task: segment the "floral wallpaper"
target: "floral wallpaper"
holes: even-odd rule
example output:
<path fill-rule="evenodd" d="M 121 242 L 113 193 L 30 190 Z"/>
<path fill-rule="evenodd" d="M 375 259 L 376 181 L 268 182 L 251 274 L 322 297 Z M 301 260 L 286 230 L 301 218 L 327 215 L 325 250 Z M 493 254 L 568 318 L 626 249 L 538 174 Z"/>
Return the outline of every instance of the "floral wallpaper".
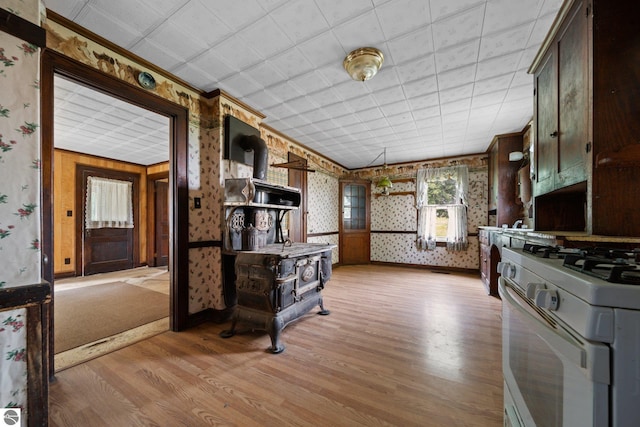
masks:
<path fill-rule="evenodd" d="M 38 68 L 39 56 L 37 48 L 3 32 L 0 36 L 0 78 L 2 82 L 2 94 L 0 98 L 0 169 L 7 179 L 2 180 L 0 186 L 0 256 L 5 264 L 15 267 L 4 269 L 0 277 L 0 288 L 4 287 L 40 283 L 40 223 L 39 219 L 40 191 L 39 183 L 40 165 L 38 83 Z M 30 76 L 27 81 L 25 75 Z"/>
<path fill-rule="evenodd" d="M 307 174 L 308 203 L 309 211 L 307 222 L 307 230 L 308 234 L 338 232 L 340 215 L 339 208 L 339 180 L 336 178 L 321 171 Z"/>
<path fill-rule="evenodd" d="M 478 269 L 478 236 L 469 236 L 469 247 L 466 251 L 450 252 L 441 246 L 432 251 L 418 251 L 415 244 L 415 233 L 417 229 L 417 211 L 415 207 L 415 174 L 418 168 L 426 165 L 404 165 L 405 174 L 398 177 L 389 196 L 375 196 L 381 191 L 372 185 L 371 210 L 371 261 L 424 265 L 439 267 L 451 267 L 474 270 Z M 485 225 L 487 220 L 487 176 L 488 170 L 481 159 L 469 158 L 464 161 L 470 165 L 469 183 L 468 232 L 476 235 L 479 225 Z M 375 233 L 375 231 L 396 231 L 399 233 Z M 376 180 L 375 175 L 370 175 L 369 179 Z M 370 171 L 361 171 L 365 175 Z"/>
<path fill-rule="evenodd" d="M 337 245 L 332 252 L 332 263 L 336 264 L 339 260 L 339 225 L 340 211 L 339 190 L 339 180 L 335 177 L 323 171 L 319 170 L 314 173 L 308 173 L 307 178 L 308 200 L 307 233 L 310 235 L 324 233 L 333 233 L 307 238 L 308 243 L 328 243 Z"/>
<path fill-rule="evenodd" d="M 2 374 L 0 377 L 0 408 L 17 407 L 26 408 L 27 378 L 26 353 L 26 326 L 25 328 L 26 309 L 20 309 L 16 310 L 8 310 L 0 312 L 0 367 Z"/>
<path fill-rule="evenodd" d="M 40 176 L 39 48 L 0 31 L 0 177 L 0 257 L 1 261 L 0 288 L 6 288 L 39 283 L 41 279 L 40 240 Z M 7 310 L 0 312 L 0 400 L 0 408 L 13 407 L 27 408 L 26 308 Z M 29 21 L 40 24 L 40 3 L 36 0 L 9 0 L 1 7 Z M 23 411 L 22 420 L 25 425 L 27 416 Z"/>

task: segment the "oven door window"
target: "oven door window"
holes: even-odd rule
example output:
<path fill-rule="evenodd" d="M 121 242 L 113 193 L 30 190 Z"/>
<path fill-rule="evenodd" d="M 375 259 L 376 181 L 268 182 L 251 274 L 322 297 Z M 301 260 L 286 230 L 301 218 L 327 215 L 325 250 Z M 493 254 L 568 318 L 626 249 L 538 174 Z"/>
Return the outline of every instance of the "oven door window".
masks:
<path fill-rule="evenodd" d="M 554 353 L 546 342 L 528 329 L 525 319 L 510 311 L 508 315 L 509 323 L 507 331 L 508 335 L 508 360 L 505 360 L 516 383 L 516 388 L 522 396 L 533 419 L 538 426 L 563 426 L 563 410 L 562 406 L 564 389 L 563 366 L 562 360 Z"/>
<path fill-rule="evenodd" d="M 508 390 L 515 405 L 515 409 L 525 424 L 549 427 L 571 425 L 590 426 L 599 425 L 597 420 L 608 420 L 608 384 L 594 381 L 586 368 L 587 363 L 609 363 L 606 346 L 579 341 L 558 324 L 550 324 L 533 308 L 527 304 L 526 300 L 515 292 L 513 287 L 505 286 L 506 281 L 500 277 L 500 294 L 503 298 L 503 371 Z"/>

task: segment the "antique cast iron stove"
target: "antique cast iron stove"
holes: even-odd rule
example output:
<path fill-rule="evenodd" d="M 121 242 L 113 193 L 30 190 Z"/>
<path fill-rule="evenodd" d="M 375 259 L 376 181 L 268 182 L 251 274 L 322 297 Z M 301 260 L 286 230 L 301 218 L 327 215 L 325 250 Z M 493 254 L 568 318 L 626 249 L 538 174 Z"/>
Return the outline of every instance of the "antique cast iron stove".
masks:
<path fill-rule="evenodd" d="M 253 150 L 253 177 L 226 179 L 224 206 L 225 222 L 223 255 L 223 290 L 225 305 L 234 308 L 231 328 L 219 334 L 225 338 L 233 336 L 239 323 L 246 324 L 250 330 L 264 330 L 270 335 L 271 341 L 270 353 L 281 353 L 284 349 L 280 337 L 282 330 L 290 323 L 308 312 L 317 304 L 320 308 L 319 314 L 330 314 L 324 307 L 321 292 L 332 273 L 332 250 L 336 245 L 316 243 L 293 243 L 285 237 L 282 228 L 286 213 L 301 206 L 300 189 L 270 183 L 265 180 L 268 163 L 267 145 L 257 135 L 246 135 L 238 132 L 229 142 L 228 152 L 239 151 L 242 155 Z M 231 124 L 234 120 L 225 120 Z"/>
<path fill-rule="evenodd" d="M 233 316 L 231 329 L 222 332 L 221 336 L 226 338 L 234 335 L 239 322 L 247 324 L 249 330 L 264 330 L 270 335 L 271 345 L 268 350 L 272 353 L 281 353 L 285 347 L 280 340 L 282 330 L 290 323 L 305 314 L 317 305 L 321 308 L 318 314 L 325 315 L 330 313 L 324 307 L 321 291 L 332 275 L 331 249 L 336 245 L 286 242 L 282 244 L 272 244 L 255 251 L 245 251 L 237 253 L 235 263 L 236 289 L 238 301 Z"/>

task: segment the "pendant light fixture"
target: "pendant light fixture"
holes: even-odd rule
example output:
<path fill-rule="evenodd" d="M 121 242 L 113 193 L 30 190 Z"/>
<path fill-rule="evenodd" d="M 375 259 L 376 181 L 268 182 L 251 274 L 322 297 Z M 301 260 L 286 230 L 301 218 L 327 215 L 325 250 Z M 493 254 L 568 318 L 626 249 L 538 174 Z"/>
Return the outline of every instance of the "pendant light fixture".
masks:
<path fill-rule="evenodd" d="M 393 187 L 392 181 L 391 180 L 388 175 L 383 175 L 376 185 L 378 188 L 382 188 L 382 190 L 381 194 L 387 196 L 385 195 L 389 195 L 389 189 Z M 384 156 L 384 160 L 383 173 L 385 172 L 387 168 L 386 155 L 386 147 L 385 147 L 383 152 Z"/>
<path fill-rule="evenodd" d="M 343 62 L 343 66 L 353 80 L 360 81 L 365 81 L 370 79 L 375 76 L 384 61 L 384 57 L 381 51 L 375 48 L 369 47 L 365 47 L 354 50 L 347 55 Z"/>

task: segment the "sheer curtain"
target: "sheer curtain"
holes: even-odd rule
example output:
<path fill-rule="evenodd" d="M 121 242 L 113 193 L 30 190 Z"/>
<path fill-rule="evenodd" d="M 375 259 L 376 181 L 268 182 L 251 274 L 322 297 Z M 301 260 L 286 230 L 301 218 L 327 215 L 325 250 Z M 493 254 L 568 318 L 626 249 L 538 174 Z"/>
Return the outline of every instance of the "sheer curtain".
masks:
<path fill-rule="evenodd" d="M 432 250 L 436 248 L 436 214 L 438 209 L 446 209 L 448 214 L 448 223 L 446 239 L 447 249 L 453 251 L 466 250 L 468 246 L 467 233 L 467 205 L 468 183 L 468 169 L 466 165 L 449 167 L 421 169 L 417 171 L 416 196 L 418 215 L 417 248 L 423 250 Z M 434 204 L 429 202 L 429 184 L 448 179 L 455 179 L 455 194 L 448 204 Z"/>
<path fill-rule="evenodd" d="M 88 177 L 85 211 L 86 229 L 105 228 L 133 228 L 132 182 L 96 177 Z"/>

